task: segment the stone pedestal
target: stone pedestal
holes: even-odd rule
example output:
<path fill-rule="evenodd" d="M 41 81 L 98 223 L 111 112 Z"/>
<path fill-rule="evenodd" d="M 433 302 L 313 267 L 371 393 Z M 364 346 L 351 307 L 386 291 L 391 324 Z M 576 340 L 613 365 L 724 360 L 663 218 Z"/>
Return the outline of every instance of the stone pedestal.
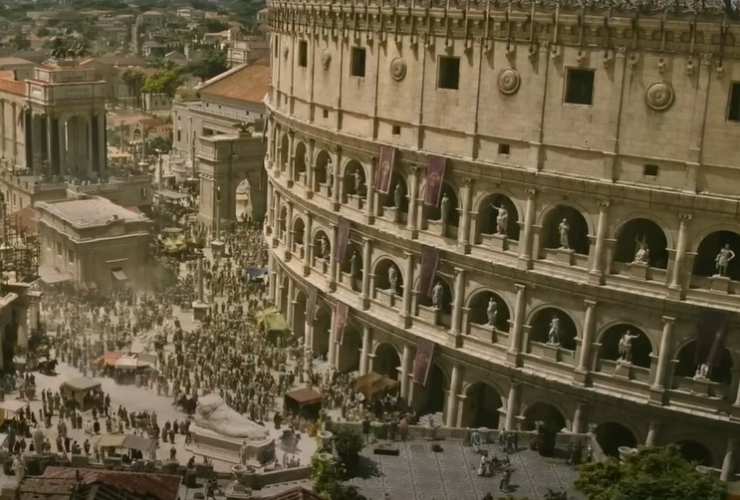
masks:
<path fill-rule="evenodd" d="M 490 240 L 493 245 L 494 249 L 504 251 L 508 250 L 508 240 L 506 234 L 498 234 L 491 235 Z"/>
<path fill-rule="evenodd" d="M 559 356 L 560 344 L 547 344 L 547 343 L 543 345 L 542 353 L 544 358 L 551 361 L 558 362 L 559 360 Z"/>
<path fill-rule="evenodd" d="M 574 264 L 574 259 L 575 251 L 572 249 L 559 248 L 559 249 L 554 250 L 555 261 L 571 266 Z"/>
<path fill-rule="evenodd" d="M 225 243 L 220 240 L 213 240 L 211 243 L 211 248 L 213 255 L 215 258 L 219 258 L 223 256 L 225 248 Z"/>
<path fill-rule="evenodd" d="M 349 194 L 347 195 L 348 199 L 348 204 L 352 207 L 359 210 L 362 210 L 364 205 L 363 204 L 363 197 L 360 196 L 355 194 Z"/>
<path fill-rule="evenodd" d="M 194 454 L 209 457 L 230 463 L 237 464 L 241 463 L 241 447 L 246 446 L 246 460 L 256 465 L 258 456 L 263 453 L 267 456 L 274 456 L 275 450 L 274 439 L 268 437 L 263 440 L 246 440 L 242 438 L 225 436 L 192 423 L 190 427 L 192 442 L 185 447 Z"/>
<path fill-rule="evenodd" d="M 328 263 L 326 259 L 322 258 L 317 258 L 317 266 L 322 273 L 326 274 L 328 271 Z"/>
<path fill-rule="evenodd" d="M 396 208 L 397 207 L 391 206 L 383 207 L 383 211 L 384 217 L 395 223 L 401 223 L 401 211 Z"/>
<path fill-rule="evenodd" d="M 199 301 L 194 301 L 192 304 L 193 312 L 193 316 L 194 320 L 198 320 L 201 321 L 205 319 L 208 313 L 210 307 L 207 303 Z"/>
<path fill-rule="evenodd" d="M 632 366 L 630 363 L 619 362 L 615 365 L 614 374 L 616 377 L 625 379 L 626 380 L 630 380 L 632 377 Z"/>
<path fill-rule="evenodd" d="M 649 279 L 649 267 L 646 263 L 638 262 L 634 262 L 627 264 L 628 273 L 631 277 L 642 280 L 646 280 Z"/>
<path fill-rule="evenodd" d="M 707 378 L 700 377 L 702 378 L 693 378 L 690 385 L 691 391 L 695 394 L 708 397 L 713 395 L 713 389 L 716 383 Z"/>
<path fill-rule="evenodd" d="M 711 290 L 720 292 L 725 293 L 729 293 L 730 278 L 723 276 L 715 275 L 710 278 L 710 286 Z"/>

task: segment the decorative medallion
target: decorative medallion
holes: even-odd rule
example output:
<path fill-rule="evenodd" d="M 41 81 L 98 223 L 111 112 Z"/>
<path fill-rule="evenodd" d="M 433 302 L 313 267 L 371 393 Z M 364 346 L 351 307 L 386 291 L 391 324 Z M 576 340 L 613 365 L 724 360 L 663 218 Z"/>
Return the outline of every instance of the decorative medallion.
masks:
<path fill-rule="evenodd" d="M 401 57 L 396 57 L 391 61 L 390 68 L 390 72 L 393 79 L 397 81 L 401 81 L 406 77 L 407 67 L 405 62 Z"/>
<path fill-rule="evenodd" d="M 671 85 L 666 82 L 657 82 L 649 86 L 645 96 L 647 105 L 652 109 L 656 111 L 664 111 L 671 107 L 674 101 L 674 91 Z"/>
<path fill-rule="evenodd" d="M 328 70 L 330 65 L 331 59 L 331 53 L 327 51 L 324 51 L 321 56 L 321 63 L 324 70 Z"/>
<path fill-rule="evenodd" d="M 501 71 L 498 78 L 498 85 L 500 92 L 506 95 L 513 95 L 518 91 L 521 81 L 520 74 L 514 68 L 506 68 Z"/>

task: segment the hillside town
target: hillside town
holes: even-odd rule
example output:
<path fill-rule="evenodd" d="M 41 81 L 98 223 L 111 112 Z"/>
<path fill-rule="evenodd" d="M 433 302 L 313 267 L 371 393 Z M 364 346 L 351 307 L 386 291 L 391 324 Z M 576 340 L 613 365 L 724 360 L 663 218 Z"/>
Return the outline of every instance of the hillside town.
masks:
<path fill-rule="evenodd" d="M 740 499 L 740 238 L 740 128 L 740 12 L 734 2 L 666 3 L 329 0 L 1 0 L 0 16 L 0 500 L 399 500 L 707 500 Z"/>

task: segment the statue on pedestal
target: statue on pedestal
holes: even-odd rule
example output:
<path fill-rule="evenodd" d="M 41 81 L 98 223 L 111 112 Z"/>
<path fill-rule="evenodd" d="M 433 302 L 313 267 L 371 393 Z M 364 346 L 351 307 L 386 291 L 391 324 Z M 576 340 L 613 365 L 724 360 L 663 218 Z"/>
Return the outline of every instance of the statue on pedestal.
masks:
<path fill-rule="evenodd" d="M 364 181 L 359 168 L 355 169 L 353 174 L 354 182 L 354 190 L 356 195 L 361 196 L 363 193 Z"/>
<path fill-rule="evenodd" d="M 497 322 L 498 311 L 497 310 L 498 305 L 494 298 L 490 296 L 488 303 L 486 311 L 488 321 L 488 325 L 494 327 Z"/>
<path fill-rule="evenodd" d="M 350 259 L 350 274 L 353 279 L 359 275 L 359 260 L 357 251 L 353 251 L 352 255 Z"/>
<path fill-rule="evenodd" d="M 389 291 L 390 291 L 391 295 L 397 295 L 398 279 L 398 273 L 395 266 L 391 265 L 388 269 L 388 279 L 390 287 Z"/>
<path fill-rule="evenodd" d="M 450 204 L 450 200 L 447 194 L 445 192 L 442 196 L 440 204 L 440 218 L 443 228 L 446 228 L 449 217 Z"/>
<path fill-rule="evenodd" d="M 502 204 L 498 209 L 496 220 L 496 233 L 500 235 L 507 235 L 508 223 L 508 211 Z"/>
<path fill-rule="evenodd" d="M 559 319 L 557 316 L 553 316 L 550 322 L 549 326 L 549 330 L 547 336 L 547 344 L 554 345 L 560 345 L 559 332 Z"/>
<path fill-rule="evenodd" d="M 402 205 L 403 199 L 403 189 L 401 183 L 397 183 L 394 189 L 394 207 L 398 210 L 400 210 Z"/>
<path fill-rule="evenodd" d="M 432 303 L 435 309 L 441 309 L 443 305 L 443 298 L 444 290 L 442 285 L 440 281 L 437 281 L 432 290 Z"/>
<path fill-rule="evenodd" d="M 567 218 L 564 217 L 561 221 L 558 226 L 559 240 L 561 250 L 562 249 L 570 249 L 569 239 L 569 235 L 570 227 L 568 223 Z"/>
<path fill-rule="evenodd" d="M 723 247 L 719 251 L 715 257 L 715 267 L 717 271 L 717 276 L 727 276 L 728 267 L 729 263 L 736 257 L 735 253 L 730 247 L 729 243 L 725 243 Z"/>
<path fill-rule="evenodd" d="M 636 251 L 634 256 L 633 263 L 649 264 L 650 252 L 647 241 L 644 235 L 643 235 L 642 239 L 637 239 L 635 240 L 637 247 Z"/>
<path fill-rule="evenodd" d="M 618 362 L 632 364 L 632 341 L 640 336 L 639 335 L 630 333 L 632 332 L 628 328 L 622 336 L 619 341 L 618 348 L 619 357 L 618 358 Z"/>
<path fill-rule="evenodd" d="M 325 235 L 321 235 L 320 240 L 319 238 L 320 252 L 320 257 L 324 259 L 328 258 L 329 251 L 328 248 L 329 243 L 327 238 Z"/>
<path fill-rule="evenodd" d="M 707 380 L 710 368 L 708 364 L 705 362 L 698 365 L 693 378 L 696 380 Z"/>

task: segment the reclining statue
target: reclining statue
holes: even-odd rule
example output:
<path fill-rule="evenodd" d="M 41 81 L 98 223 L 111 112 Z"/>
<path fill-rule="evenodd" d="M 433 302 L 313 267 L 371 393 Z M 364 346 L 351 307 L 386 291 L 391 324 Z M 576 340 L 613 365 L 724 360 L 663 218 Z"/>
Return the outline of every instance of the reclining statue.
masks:
<path fill-rule="evenodd" d="M 198 399 L 194 420 L 196 425 L 225 436 L 237 438 L 244 438 L 250 440 L 265 440 L 268 436 L 268 430 L 243 416 L 228 406 L 219 395 L 212 393 Z"/>

